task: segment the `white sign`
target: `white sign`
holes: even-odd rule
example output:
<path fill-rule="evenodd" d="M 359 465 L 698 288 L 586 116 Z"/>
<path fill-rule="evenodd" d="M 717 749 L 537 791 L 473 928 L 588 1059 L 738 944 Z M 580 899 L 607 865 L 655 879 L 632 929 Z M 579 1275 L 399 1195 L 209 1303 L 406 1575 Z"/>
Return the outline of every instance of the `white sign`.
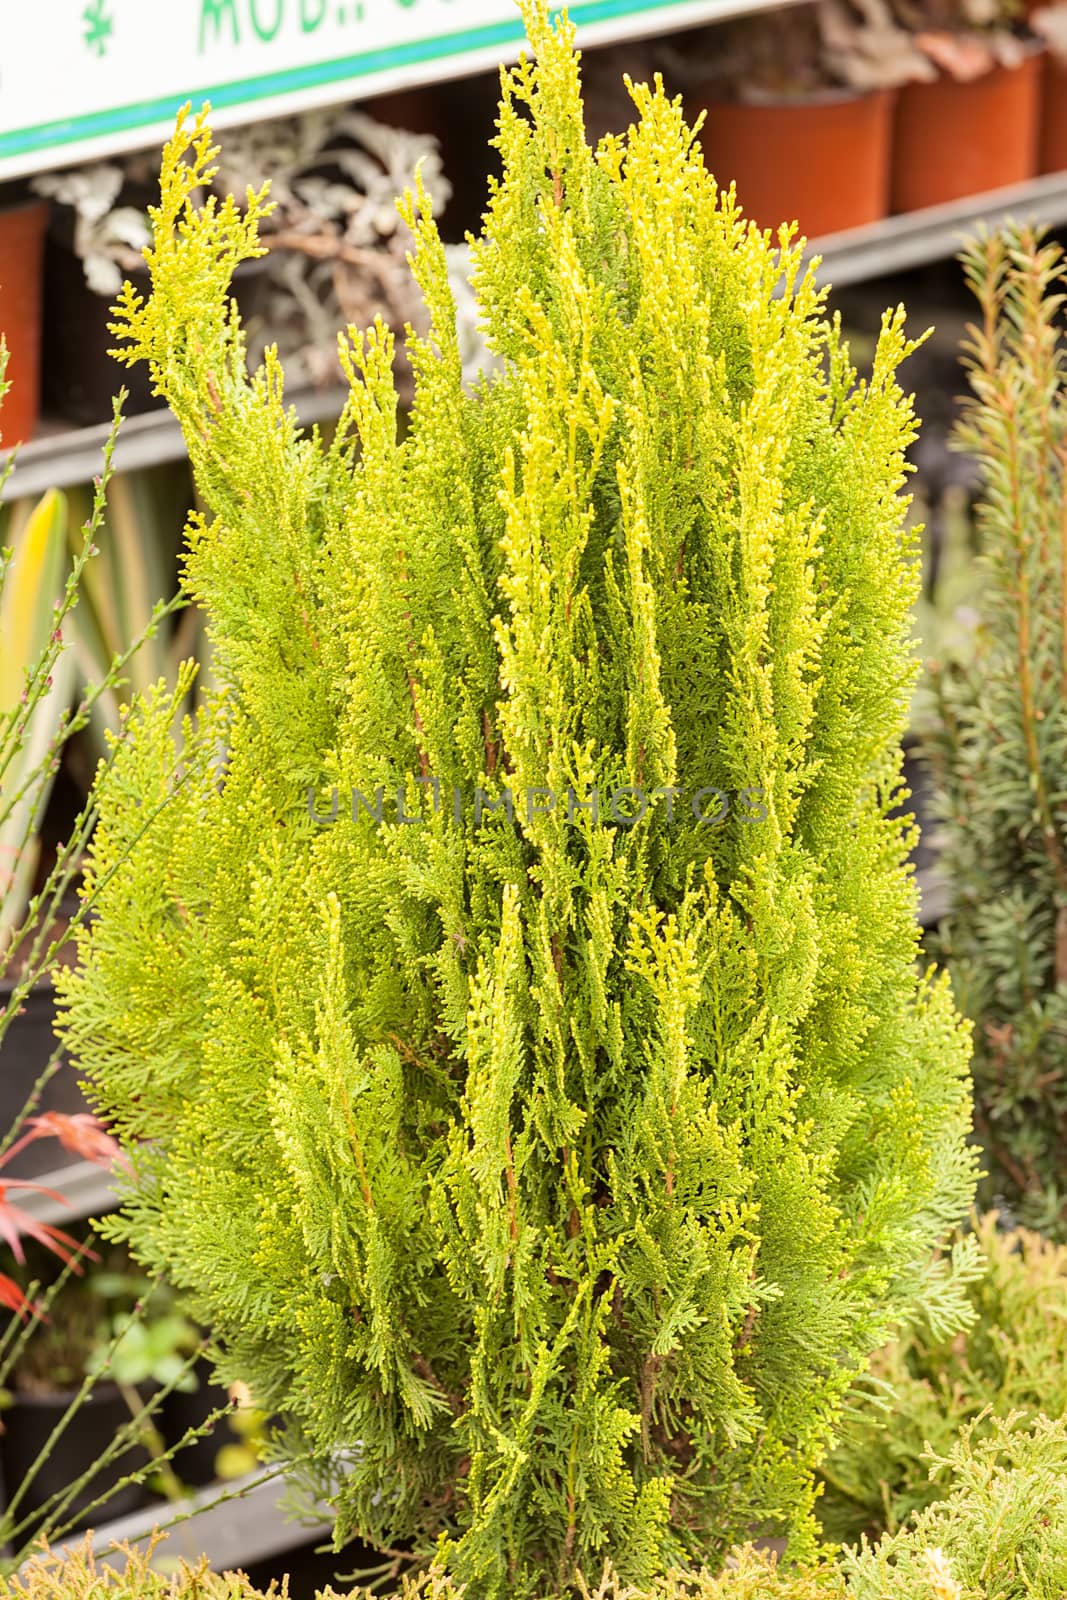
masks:
<path fill-rule="evenodd" d="M 187 100 L 197 109 L 209 100 L 215 127 L 479 70 L 516 57 L 525 40 L 516 0 L 0 0 L 0 179 L 162 142 L 172 129 L 175 113 Z M 575 0 L 568 8 L 584 44 L 681 27 L 726 10 L 748 9 L 749 0 Z"/>

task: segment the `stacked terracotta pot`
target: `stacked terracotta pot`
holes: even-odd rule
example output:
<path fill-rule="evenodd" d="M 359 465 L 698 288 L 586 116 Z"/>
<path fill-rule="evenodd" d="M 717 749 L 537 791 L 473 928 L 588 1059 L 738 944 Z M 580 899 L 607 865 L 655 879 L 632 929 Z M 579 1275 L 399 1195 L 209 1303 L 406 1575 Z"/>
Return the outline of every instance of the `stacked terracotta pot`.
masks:
<path fill-rule="evenodd" d="M 1049 173 L 1067 170 L 1067 4 L 1049 4 L 1047 0 L 1033 0 L 1028 9 L 1032 27 L 1049 39 L 1050 47 L 1046 54 L 1043 66 L 1038 164 L 1039 173 Z"/>
<path fill-rule="evenodd" d="M 795 219 L 806 237 L 820 238 L 873 223 L 889 214 L 915 211 L 1025 182 L 1038 174 L 1067 170 L 1067 67 L 1036 41 L 1021 48 L 1018 62 L 996 66 L 965 82 L 941 72 L 931 81 L 862 93 L 843 89 L 795 99 L 734 102 L 697 92 L 688 103 L 689 114 L 705 113 L 701 136 L 707 165 L 724 185 L 734 181 L 743 211 L 767 228 Z"/>
<path fill-rule="evenodd" d="M 48 208 L 44 202 L 13 197 L 9 204 L 0 203 L 0 331 L 8 350 L 6 378 L 10 388 L 0 410 L 0 449 L 7 449 L 29 438 L 36 426 L 39 404 L 42 279 L 43 250 Z"/>

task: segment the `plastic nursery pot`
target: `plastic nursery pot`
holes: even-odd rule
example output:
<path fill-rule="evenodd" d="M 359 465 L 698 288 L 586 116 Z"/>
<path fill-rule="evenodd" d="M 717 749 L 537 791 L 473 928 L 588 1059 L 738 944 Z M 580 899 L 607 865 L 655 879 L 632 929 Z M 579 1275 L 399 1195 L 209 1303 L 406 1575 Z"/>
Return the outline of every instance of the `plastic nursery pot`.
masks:
<path fill-rule="evenodd" d="M 163 402 L 153 394 L 146 363 L 125 367 L 108 353 L 119 343 L 107 325 L 114 321 L 112 296 L 97 294 L 86 281 L 81 261 L 65 241 L 50 234 L 45 253 L 45 287 L 46 321 L 44 343 L 43 404 L 47 412 L 77 425 L 87 426 L 109 422 L 113 414 L 113 400 L 121 387 L 128 391 L 123 414 L 128 417 L 163 407 Z M 249 310 L 246 300 L 265 261 L 257 260 L 237 267 L 233 287 L 243 321 L 248 322 Z M 147 268 L 136 268 L 122 274 L 144 298 L 151 293 L 151 284 Z"/>
<path fill-rule="evenodd" d="M 64 1491 L 89 1471 L 130 1420 L 130 1410 L 118 1387 L 111 1383 L 98 1382 L 84 1399 L 56 1445 L 48 1452 L 17 1507 L 18 1517 L 35 1517 L 57 1491 Z M 71 1391 L 49 1395 L 14 1394 L 2 1415 L 5 1430 L 0 1436 L 0 1470 L 9 1497 L 22 1485 L 74 1397 Z M 91 1478 L 62 1514 L 75 1532 L 130 1513 L 151 1499 L 148 1489 L 137 1483 L 115 1487 L 125 1475 L 144 1466 L 150 1460 L 143 1446 L 133 1445 Z M 151 1386 L 144 1386 L 139 1391 L 145 1398 Z M 97 1507 L 93 1503 L 106 1494 L 106 1499 Z"/>
<path fill-rule="evenodd" d="M 154 400 L 146 364 L 140 363 L 131 369 L 123 366 L 107 353 L 118 343 L 106 325 L 113 320 L 112 297 L 96 293 L 86 282 L 81 260 L 67 244 L 50 234 L 46 244 L 44 277 L 46 314 L 42 387 L 42 402 L 47 412 L 79 426 L 109 422 L 113 413 L 113 398 L 122 386 L 129 392 L 123 414 L 130 415 L 146 412 L 161 403 Z M 143 296 L 150 292 L 147 268 L 125 274 Z"/>
<path fill-rule="evenodd" d="M 812 239 L 872 223 L 885 216 L 888 208 L 890 147 L 894 91 L 885 89 L 862 95 L 845 90 L 829 91 L 805 100 L 752 103 L 730 102 L 697 95 L 686 106 L 691 121 L 701 109 L 707 113 L 700 133 L 706 164 L 723 188 L 735 181 L 742 210 L 762 227 L 777 228 L 782 222 L 797 221 L 803 234 Z"/>
<path fill-rule="evenodd" d="M 205 1428 L 214 1413 L 226 1406 L 228 1397 L 226 1388 L 212 1381 L 214 1370 L 210 1362 L 200 1358 L 192 1369 L 199 1387 L 191 1393 L 175 1389 L 163 1399 L 158 1415 L 158 1426 L 167 1448 L 176 1448 L 190 1431 Z M 175 1473 L 184 1485 L 193 1488 L 206 1486 L 217 1479 L 217 1455 L 225 1445 L 237 1442 L 238 1435 L 230 1428 L 228 1417 L 216 1419 L 208 1432 L 177 1450 L 172 1462 Z"/>
<path fill-rule="evenodd" d="M 21 1112 L 57 1046 L 52 1029 L 56 1013 L 54 991 L 51 983 L 42 982 L 32 987 L 22 1003 L 21 1013 L 13 1018 L 0 1046 L 0 1137 L 5 1136 Z M 57 1111 L 73 1114 L 89 1110 L 73 1069 L 65 1059 L 42 1088 L 34 1113 Z M 4 1178 L 33 1179 L 76 1159 L 65 1154 L 54 1139 L 37 1139 L 4 1166 Z M 9 980 L 0 985 L 0 1009 L 5 1005 L 12 986 Z"/>
<path fill-rule="evenodd" d="M 39 416 L 42 306 L 42 257 L 48 213 L 48 202 L 34 201 L 0 209 L 0 332 L 6 340 L 9 356 L 6 379 L 11 386 L 0 410 L 0 441 L 5 449 L 31 437 Z"/>
<path fill-rule="evenodd" d="M 894 212 L 919 210 L 1025 181 L 1037 171 L 1038 121 L 1042 52 L 1037 45 L 1017 67 L 998 66 L 976 80 L 961 83 L 944 75 L 931 83 L 909 83 L 899 91 L 894 132 L 891 199 Z"/>
<path fill-rule="evenodd" d="M 1046 53 L 1041 83 L 1041 105 L 1038 168 L 1039 173 L 1049 173 L 1067 170 L 1067 64 Z"/>

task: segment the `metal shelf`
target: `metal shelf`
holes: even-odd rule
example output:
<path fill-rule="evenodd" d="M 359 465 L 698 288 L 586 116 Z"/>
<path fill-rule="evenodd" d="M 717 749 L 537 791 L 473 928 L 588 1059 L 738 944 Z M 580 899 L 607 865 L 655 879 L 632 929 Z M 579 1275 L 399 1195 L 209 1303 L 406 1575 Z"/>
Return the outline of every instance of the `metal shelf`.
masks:
<path fill-rule="evenodd" d="M 888 218 L 874 224 L 811 241 L 808 256 L 819 257 L 818 279 L 837 288 L 903 270 L 955 254 L 965 237 L 983 225 L 993 228 L 1011 217 L 1052 225 L 1067 223 L 1067 171 L 922 211 Z M 19 450 L 16 469 L 3 490 L 2 499 L 38 495 L 49 489 L 90 481 L 100 470 L 102 448 L 109 434 L 107 425 L 63 431 L 54 427 Z M 113 458 L 114 470 L 123 471 L 184 458 L 186 452 L 179 425 L 167 410 L 130 417 L 120 431 Z M 304 424 L 329 420 L 339 413 L 346 392 L 340 387 L 294 394 L 292 402 Z"/>
<path fill-rule="evenodd" d="M 818 281 L 838 287 L 894 273 L 956 254 L 966 236 L 982 226 L 996 228 L 1009 219 L 1053 225 L 1067 223 L 1067 171 L 927 209 L 888 218 L 863 228 L 838 233 L 810 242 L 809 255 L 821 257 Z"/>
<path fill-rule="evenodd" d="M 96 1164 L 86 1161 L 77 1161 L 30 1179 L 63 1195 L 67 1203 L 63 1204 L 47 1196 L 30 1191 L 18 1191 L 18 1209 L 39 1221 L 59 1225 L 92 1217 L 112 1209 L 118 1205 L 118 1194 L 112 1186 L 111 1174 Z"/>
<path fill-rule="evenodd" d="M 144 1550 L 157 1526 L 168 1529 L 167 1537 L 157 1551 L 151 1565 L 160 1570 L 170 1570 L 179 1558 L 194 1563 L 205 1555 L 215 1571 L 235 1569 L 285 1553 L 303 1545 L 329 1537 L 333 1524 L 324 1505 L 317 1521 L 287 1520 L 281 1505 L 286 1483 L 282 1475 L 263 1483 L 261 1472 L 227 1485 L 211 1485 L 178 1502 L 157 1504 L 102 1526 L 91 1534 L 92 1549 L 101 1563 L 122 1569 L 126 1559 L 119 1546 L 126 1543 Z M 67 1541 L 74 1548 L 83 1541 Z"/>

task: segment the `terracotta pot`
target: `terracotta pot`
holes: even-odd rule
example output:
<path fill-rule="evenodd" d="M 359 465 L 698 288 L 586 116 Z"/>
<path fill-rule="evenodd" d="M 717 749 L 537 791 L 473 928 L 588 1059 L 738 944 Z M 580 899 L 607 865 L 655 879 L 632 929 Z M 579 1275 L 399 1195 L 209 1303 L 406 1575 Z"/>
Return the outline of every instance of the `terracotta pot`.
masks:
<path fill-rule="evenodd" d="M 933 82 L 906 84 L 899 92 L 893 143 L 892 208 L 896 213 L 914 211 L 1027 181 L 1037 170 L 1038 113 L 1042 52 L 1037 47 L 1016 67 L 997 66 L 977 80 L 963 83 L 944 76 Z"/>
<path fill-rule="evenodd" d="M 1038 170 L 1042 174 L 1067 170 L 1067 65 L 1048 54 L 1045 58 L 1041 87 L 1041 106 Z"/>
<path fill-rule="evenodd" d="M 48 215 L 48 202 L 34 201 L 0 211 L 0 330 L 6 341 L 9 355 L 6 378 L 11 386 L 0 410 L 0 438 L 5 449 L 32 436 L 39 415 L 43 244 Z"/>
<path fill-rule="evenodd" d="M 698 96 L 686 106 L 690 120 L 702 109 L 707 115 L 700 133 L 706 164 L 723 188 L 735 181 L 741 207 L 762 227 L 776 228 L 783 222 L 796 220 L 805 236 L 814 238 L 875 222 L 887 214 L 893 91 L 881 90 L 864 96 L 836 90 L 804 101 L 785 101 L 757 104 L 729 102 Z"/>

